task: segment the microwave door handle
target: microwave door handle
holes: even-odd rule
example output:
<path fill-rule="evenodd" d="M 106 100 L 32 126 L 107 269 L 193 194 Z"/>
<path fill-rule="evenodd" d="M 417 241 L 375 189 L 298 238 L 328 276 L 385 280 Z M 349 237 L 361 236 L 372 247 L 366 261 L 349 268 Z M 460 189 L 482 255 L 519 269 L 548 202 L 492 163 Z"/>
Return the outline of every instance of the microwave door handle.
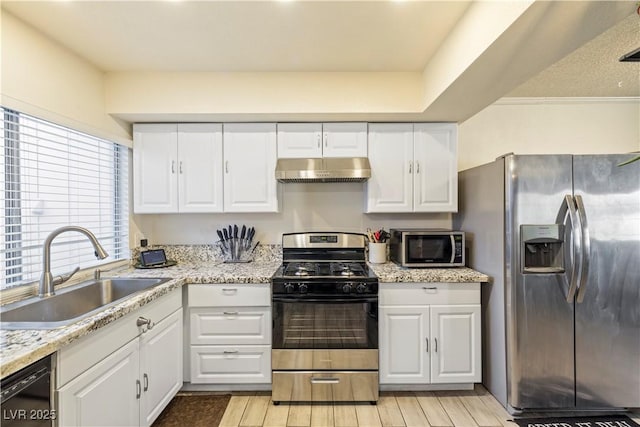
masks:
<path fill-rule="evenodd" d="M 451 247 L 451 256 L 450 263 L 453 264 L 455 260 L 455 256 L 456 252 L 454 235 L 452 234 L 450 235 Z"/>

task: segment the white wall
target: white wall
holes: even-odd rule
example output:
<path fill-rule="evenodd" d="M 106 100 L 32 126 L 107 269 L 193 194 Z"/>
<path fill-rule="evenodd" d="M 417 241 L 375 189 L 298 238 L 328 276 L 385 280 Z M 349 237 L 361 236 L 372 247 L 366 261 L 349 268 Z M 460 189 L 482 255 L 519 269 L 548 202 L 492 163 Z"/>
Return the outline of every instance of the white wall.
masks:
<path fill-rule="evenodd" d="M 94 66 L 65 48 L 51 41 L 39 32 L 3 10 L 1 10 L 1 83 L 2 105 L 29 114 L 100 137 L 106 138 L 130 145 L 130 126 L 116 121 L 105 113 L 105 97 L 104 74 Z"/>
<path fill-rule="evenodd" d="M 503 98 L 466 121 L 459 126 L 459 170 L 463 170 L 492 161 L 498 156 L 511 152 L 518 154 L 588 154 L 621 153 L 640 151 L 640 98 Z"/>
<path fill-rule="evenodd" d="M 287 232 L 314 231 L 341 231 L 364 232 L 368 226 L 373 229 L 399 227 L 423 227 L 446 228 L 451 226 L 451 214 L 363 214 L 365 198 L 364 183 L 311 183 L 309 184 L 282 184 L 282 212 L 269 214 L 200 214 L 133 215 L 133 220 L 136 226 L 152 244 L 201 244 L 212 243 L 217 240 L 216 229 L 232 224 L 252 226 L 256 228 L 256 239 L 264 243 L 280 243 L 282 233 Z"/>

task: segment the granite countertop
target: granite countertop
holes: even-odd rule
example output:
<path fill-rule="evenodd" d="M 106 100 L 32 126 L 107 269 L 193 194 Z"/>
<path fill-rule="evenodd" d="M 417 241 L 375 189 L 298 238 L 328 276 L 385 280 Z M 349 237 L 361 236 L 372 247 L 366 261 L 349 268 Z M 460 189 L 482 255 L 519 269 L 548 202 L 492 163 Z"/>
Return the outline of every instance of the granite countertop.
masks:
<path fill-rule="evenodd" d="M 181 263 L 173 267 L 158 269 L 130 269 L 113 274 L 104 274 L 103 277 L 173 277 L 171 281 L 130 297 L 115 305 L 70 325 L 54 329 L 42 330 L 0 330 L 0 377 L 4 377 L 56 351 L 66 345 L 118 319 L 152 301 L 186 284 L 205 283 L 263 283 L 268 286 L 271 276 L 282 262 L 278 260 L 269 260 L 264 262 L 254 262 L 243 264 L 227 264 L 220 262 L 205 263 L 201 262 Z"/>
<path fill-rule="evenodd" d="M 281 264 L 281 255 L 276 248 L 270 247 L 260 248 L 263 252 L 254 262 L 238 264 L 224 263 L 212 256 L 209 248 L 203 247 L 194 249 L 181 246 L 168 247 L 168 259 L 179 259 L 177 266 L 159 269 L 137 269 L 131 268 L 111 274 L 105 273 L 103 277 L 170 277 L 174 279 L 161 285 L 132 296 L 113 306 L 68 326 L 47 330 L 0 330 L 0 377 L 4 377 L 56 351 L 66 345 L 114 321 L 160 297 L 187 284 L 198 284 L 251 283 L 268 285 L 273 274 Z M 488 282 L 488 276 L 467 268 L 405 269 L 391 263 L 384 264 L 369 264 L 381 282 Z M 190 251 L 187 257 L 183 255 L 184 251 Z"/>
<path fill-rule="evenodd" d="M 378 277 L 380 283 L 393 283 L 406 282 L 410 283 L 437 282 L 444 282 L 467 283 L 488 282 L 490 277 L 470 268 L 465 267 L 449 268 L 403 268 L 392 262 L 388 262 L 383 264 L 377 264 L 369 263 L 369 266 Z"/>

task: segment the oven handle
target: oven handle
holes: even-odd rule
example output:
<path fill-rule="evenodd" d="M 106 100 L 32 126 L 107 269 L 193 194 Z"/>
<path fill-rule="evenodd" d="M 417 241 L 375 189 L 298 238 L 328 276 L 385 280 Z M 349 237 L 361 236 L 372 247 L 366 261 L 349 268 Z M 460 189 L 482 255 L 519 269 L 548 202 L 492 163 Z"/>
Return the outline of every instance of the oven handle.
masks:
<path fill-rule="evenodd" d="M 298 303 L 365 303 L 378 302 L 378 297 L 348 298 L 309 298 L 287 297 L 279 297 L 273 296 L 272 299 L 273 302 L 278 302 L 289 303 L 293 302 Z"/>

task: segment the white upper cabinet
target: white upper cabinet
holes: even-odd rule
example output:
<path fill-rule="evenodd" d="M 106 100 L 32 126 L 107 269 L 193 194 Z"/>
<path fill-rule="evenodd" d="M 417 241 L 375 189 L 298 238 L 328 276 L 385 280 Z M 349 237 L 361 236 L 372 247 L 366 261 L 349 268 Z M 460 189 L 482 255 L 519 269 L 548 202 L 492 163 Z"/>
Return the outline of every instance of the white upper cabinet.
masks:
<path fill-rule="evenodd" d="M 367 123 L 355 122 L 338 122 L 334 123 L 278 123 L 278 158 L 308 158 L 331 157 L 367 157 Z"/>
<path fill-rule="evenodd" d="M 322 123 L 277 123 L 277 152 L 278 158 L 317 158 L 322 157 Z"/>
<path fill-rule="evenodd" d="M 206 124 L 178 124 L 178 175 L 179 189 L 178 196 L 180 212 L 222 212 L 223 208 L 222 137 L 222 124 Z"/>
<path fill-rule="evenodd" d="M 133 165 L 134 213 L 172 213 L 178 211 L 178 185 L 176 172 L 177 164 L 177 124 L 135 124 L 134 129 Z"/>
<path fill-rule="evenodd" d="M 413 125 L 408 123 L 371 124 L 369 127 L 369 161 L 371 165 L 372 176 L 367 182 L 367 212 L 413 212 Z"/>
<path fill-rule="evenodd" d="M 278 194 L 278 186 L 275 177 L 275 169 L 277 157 L 276 130 L 276 123 L 237 123 L 224 125 L 223 135 L 224 165 L 224 207 L 226 212 L 275 212 L 279 211 Z"/>
<path fill-rule="evenodd" d="M 372 170 L 372 176 L 367 183 L 366 212 L 457 212 L 457 125 L 447 123 L 412 123 L 369 124 L 369 159 Z"/>
<path fill-rule="evenodd" d="M 333 123 L 323 123 L 323 157 L 367 157 L 367 123 L 353 122 L 337 122 Z"/>
<path fill-rule="evenodd" d="M 223 212 L 222 181 L 222 126 L 218 124 L 135 124 L 134 129 L 133 169 L 134 183 L 134 213 L 215 212 Z"/>
<path fill-rule="evenodd" d="M 414 180 L 414 210 L 418 212 L 457 212 L 457 128 L 456 124 L 428 123 L 415 123 L 414 128 L 414 167 L 415 171 Z"/>

